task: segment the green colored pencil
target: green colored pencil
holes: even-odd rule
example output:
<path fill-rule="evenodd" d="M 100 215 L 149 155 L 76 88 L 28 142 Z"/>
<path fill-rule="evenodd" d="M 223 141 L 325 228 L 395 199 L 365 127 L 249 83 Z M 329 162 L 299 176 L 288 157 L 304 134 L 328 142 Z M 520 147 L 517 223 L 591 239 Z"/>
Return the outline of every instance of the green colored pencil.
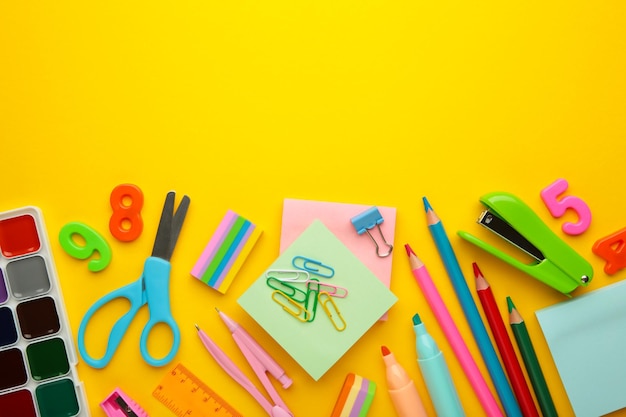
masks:
<path fill-rule="evenodd" d="M 542 413 L 544 417 L 558 417 L 557 412 L 547 385 L 525 323 L 522 317 L 517 310 L 510 297 L 507 297 L 507 302 L 509 313 L 509 322 L 520 352 Z"/>

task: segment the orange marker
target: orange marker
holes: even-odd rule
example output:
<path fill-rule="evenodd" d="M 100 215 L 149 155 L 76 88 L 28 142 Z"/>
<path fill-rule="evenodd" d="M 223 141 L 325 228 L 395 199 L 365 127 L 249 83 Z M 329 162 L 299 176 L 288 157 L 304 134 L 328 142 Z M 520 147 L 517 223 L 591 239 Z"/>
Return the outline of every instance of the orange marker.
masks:
<path fill-rule="evenodd" d="M 419 395 L 413 381 L 409 377 L 407 373 L 397 361 L 393 353 L 385 346 L 381 346 L 383 358 L 386 368 L 386 374 L 388 389 L 398 417 L 427 417 L 426 411 Z"/>

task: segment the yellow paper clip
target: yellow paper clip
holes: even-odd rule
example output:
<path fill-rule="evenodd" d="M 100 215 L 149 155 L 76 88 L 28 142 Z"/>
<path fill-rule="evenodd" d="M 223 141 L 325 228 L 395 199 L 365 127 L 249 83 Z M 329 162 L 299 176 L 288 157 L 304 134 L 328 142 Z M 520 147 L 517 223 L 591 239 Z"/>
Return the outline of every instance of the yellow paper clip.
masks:
<path fill-rule="evenodd" d="M 347 327 L 346 323 L 337 306 L 333 299 L 327 291 L 321 291 L 318 295 L 318 300 L 324 310 L 329 318 L 334 328 L 338 331 L 343 331 Z M 328 304 L 332 305 L 332 310 L 328 306 Z M 335 316 L 339 319 L 335 320 Z M 335 313 L 333 316 L 333 309 Z"/>
<path fill-rule="evenodd" d="M 271 296 L 274 301 L 278 304 L 286 311 L 297 319 L 302 322 L 306 322 L 308 317 L 310 313 L 303 306 L 292 299 L 280 290 L 273 291 Z M 294 306 L 295 310 L 290 307 Z"/>

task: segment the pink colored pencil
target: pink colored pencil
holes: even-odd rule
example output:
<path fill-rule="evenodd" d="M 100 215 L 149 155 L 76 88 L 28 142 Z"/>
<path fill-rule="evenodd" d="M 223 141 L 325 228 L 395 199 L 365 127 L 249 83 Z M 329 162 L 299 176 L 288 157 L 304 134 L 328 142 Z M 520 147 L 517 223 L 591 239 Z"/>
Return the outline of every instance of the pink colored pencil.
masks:
<path fill-rule="evenodd" d="M 487 416 L 490 417 L 503 417 L 504 415 L 472 356 L 438 291 L 435 286 L 429 273 L 424 264 L 417 256 L 407 243 L 405 246 L 413 274 L 418 284 L 455 354 Z"/>

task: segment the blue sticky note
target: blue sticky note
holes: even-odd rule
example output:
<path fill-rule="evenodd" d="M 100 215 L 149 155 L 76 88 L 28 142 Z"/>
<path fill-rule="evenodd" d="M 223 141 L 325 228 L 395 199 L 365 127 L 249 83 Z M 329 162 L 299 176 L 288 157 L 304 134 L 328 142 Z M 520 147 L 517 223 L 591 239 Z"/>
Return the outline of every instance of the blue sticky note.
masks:
<path fill-rule="evenodd" d="M 619 282 L 537 311 L 536 315 L 546 340 L 573 409 L 577 417 L 596 417 L 626 407 L 626 356 L 624 349 L 626 343 L 626 279 Z"/>

